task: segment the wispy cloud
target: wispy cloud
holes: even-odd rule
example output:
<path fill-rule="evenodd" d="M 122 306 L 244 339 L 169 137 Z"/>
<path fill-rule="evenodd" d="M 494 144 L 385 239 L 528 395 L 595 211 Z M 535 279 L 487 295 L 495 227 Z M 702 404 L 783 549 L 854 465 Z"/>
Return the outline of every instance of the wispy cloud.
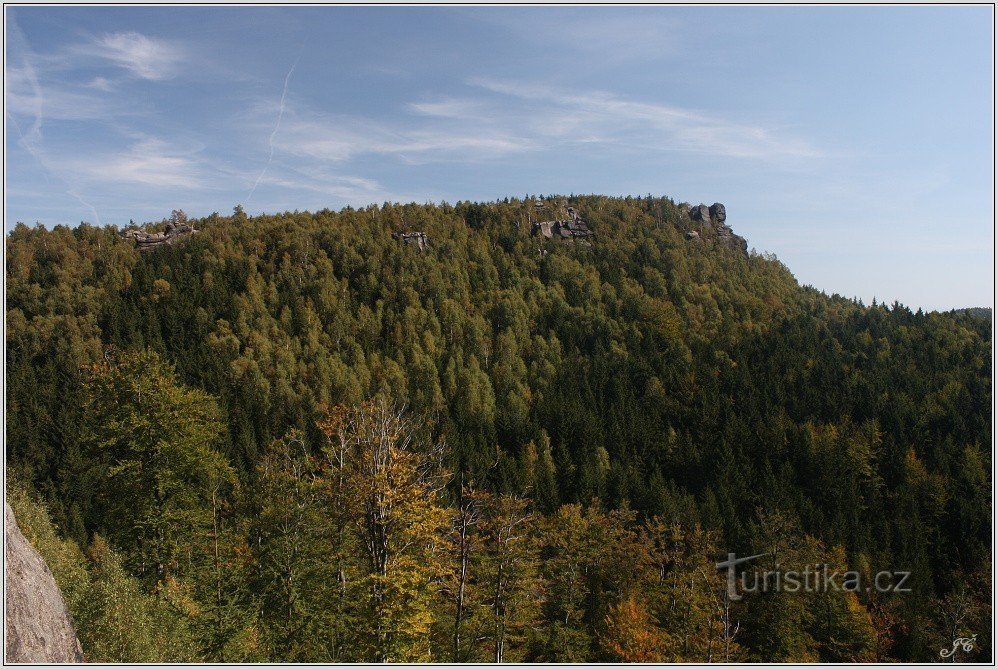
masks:
<path fill-rule="evenodd" d="M 134 33 L 115 33 L 45 53 L 35 52 L 12 20 L 8 26 L 8 59 L 6 73 L 6 110 L 19 120 L 32 119 L 28 135 L 36 144 L 40 139 L 40 128 L 47 121 L 97 121 L 115 123 L 126 117 L 135 117 L 149 112 L 149 101 L 129 95 L 111 69 L 103 66 L 101 74 L 93 75 L 92 70 L 108 60 L 132 74 L 145 79 L 159 79 L 170 75 L 182 58 L 180 49 L 173 45 Z M 80 71 L 87 71 L 87 77 L 80 76 Z"/>
<path fill-rule="evenodd" d="M 39 81 L 36 69 L 30 59 L 24 59 L 20 64 L 8 66 L 6 74 L 7 82 L 7 112 L 16 117 L 31 119 L 32 135 L 38 134 L 45 120 L 67 120 L 71 121 L 94 120 L 108 120 L 136 113 L 136 106 L 114 105 L 106 94 L 106 90 L 92 84 L 78 88 L 72 84 L 48 85 L 43 88 Z M 103 92 L 96 92 L 87 89 L 96 89 Z"/>
<path fill-rule="evenodd" d="M 633 8 L 587 8 L 581 11 L 564 8 L 533 9 L 525 11 L 511 10 L 468 13 L 471 17 L 505 30 L 510 38 L 528 46 L 536 46 L 547 51 L 553 47 L 560 53 L 570 57 L 598 57 L 597 63 L 619 64 L 638 60 L 645 64 L 671 57 L 684 48 L 689 40 L 687 36 L 698 33 L 675 18 L 654 10 Z"/>
<path fill-rule="evenodd" d="M 46 179 L 50 176 L 66 185 L 65 193 L 76 200 L 91 212 L 97 225 L 101 225 L 101 219 L 96 207 L 83 197 L 47 156 L 42 145 L 42 131 L 45 109 L 45 100 L 33 61 L 34 57 L 23 35 L 13 20 L 10 20 L 8 35 L 16 46 L 10 52 L 18 54 L 20 58 L 19 66 L 8 68 L 8 75 L 6 95 L 7 112 L 20 138 L 19 144 L 38 164 L 45 171 Z M 31 125 L 24 132 L 17 120 L 18 112 L 31 118 Z M 57 104 L 56 111 L 61 110 Z"/>
<path fill-rule="evenodd" d="M 441 100 L 409 103 L 407 108 L 416 113 L 430 117 L 463 119 L 481 119 L 489 114 L 489 108 L 481 101 L 464 99 L 446 98 Z"/>
<path fill-rule="evenodd" d="M 81 54 L 95 56 L 105 59 L 126 70 L 136 77 L 149 80 L 160 80 L 170 78 L 176 74 L 179 66 L 184 60 L 184 51 L 180 45 L 161 39 L 147 36 L 137 32 L 117 32 L 101 36 L 86 44 L 77 46 L 74 50 Z"/>
<path fill-rule="evenodd" d="M 463 127 L 450 123 L 422 126 L 410 123 L 388 123 L 347 116 L 335 116 L 305 111 L 287 120 L 277 146 L 281 150 L 294 155 L 305 156 L 331 162 L 343 162 L 365 154 L 389 155 L 408 163 L 421 163 L 445 161 L 475 161 L 530 150 L 529 142 L 498 127 L 490 127 L 484 132 L 481 128 Z"/>
<path fill-rule="evenodd" d="M 8 56 L 5 77 L 5 97 L 6 111 L 15 122 L 18 115 L 31 118 L 31 124 L 25 132 L 17 125 L 17 129 L 21 137 L 21 142 L 30 150 L 41 138 L 41 128 L 44 120 L 43 99 L 42 91 L 34 63 L 34 58 L 23 34 L 12 19 L 8 27 Z"/>
<path fill-rule="evenodd" d="M 257 195 L 256 210 L 282 210 L 287 208 L 290 196 L 297 207 L 308 207 L 321 208 L 339 203 L 355 206 L 365 206 L 373 202 L 390 201 L 419 201 L 427 198 L 427 193 L 408 193 L 392 190 L 377 180 L 347 173 L 332 166 L 327 166 L 320 161 L 304 161 L 299 157 L 291 161 L 275 160 L 271 167 L 261 179 Z M 235 181 L 244 181 L 253 177 L 251 172 L 228 165 L 215 165 L 211 168 L 218 174 L 223 174 Z"/>
<path fill-rule="evenodd" d="M 387 156 L 408 164 L 451 162 L 475 164 L 525 153 L 553 151 L 596 145 L 627 154 L 674 151 L 784 165 L 820 158 L 824 153 L 812 143 L 777 126 L 720 117 L 681 106 L 638 100 L 600 90 L 568 90 L 535 83 L 476 78 L 465 83 L 479 94 L 430 98 L 405 104 L 386 120 L 325 113 L 299 103 L 286 109 L 282 95 L 277 124 L 269 139 L 270 162 L 275 151 L 328 163 L 345 163 L 365 155 Z"/>
<path fill-rule="evenodd" d="M 282 175 L 267 175 L 264 183 L 290 189 L 302 189 L 342 199 L 352 203 L 366 203 L 385 198 L 388 189 L 375 180 L 347 175 L 326 172 L 304 171 L 289 167 Z"/>
<path fill-rule="evenodd" d="M 106 92 L 112 91 L 114 87 L 108 79 L 98 76 L 86 84 L 87 87 Z"/>
<path fill-rule="evenodd" d="M 132 184 L 156 188 L 196 188 L 202 184 L 200 162 L 190 149 L 182 152 L 172 148 L 173 143 L 129 130 L 129 120 L 137 121 L 146 114 L 146 105 L 140 100 L 123 101 L 110 69 L 105 67 L 103 74 L 84 79 L 73 74 L 105 61 L 125 70 L 128 77 L 157 80 L 172 76 L 182 59 L 179 47 L 136 33 L 114 33 L 46 53 L 36 53 L 12 19 L 8 24 L 8 59 L 6 73 L 6 111 L 18 138 L 18 144 L 44 171 L 46 178 L 90 212 L 97 224 L 102 224 L 93 193 L 106 186 L 116 187 Z M 98 151 L 45 138 L 49 122 L 66 122 L 99 123 L 105 128 L 101 134 L 108 147 Z M 132 137 L 131 142 L 120 149 L 109 148 L 123 137 Z"/>
<path fill-rule="evenodd" d="M 472 85 L 507 98 L 516 98 L 532 105 L 519 112 L 538 136 L 561 137 L 571 134 L 584 141 L 630 146 L 639 145 L 648 149 L 684 151 L 767 161 L 820 157 L 821 151 L 805 140 L 782 133 L 777 128 L 716 117 L 693 110 L 676 106 L 638 101 L 603 91 L 563 90 L 546 86 L 480 78 L 468 81 Z"/>
<path fill-rule="evenodd" d="M 204 186 L 202 170 L 196 156 L 197 150 L 179 150 L 171 143 L 158 138 L 146 137 L 135 142 L 124 150 L 70 161 L 68 165 L 84 182 L 108 184 L 136 184 L 161 188 L 195 188 Z"/>

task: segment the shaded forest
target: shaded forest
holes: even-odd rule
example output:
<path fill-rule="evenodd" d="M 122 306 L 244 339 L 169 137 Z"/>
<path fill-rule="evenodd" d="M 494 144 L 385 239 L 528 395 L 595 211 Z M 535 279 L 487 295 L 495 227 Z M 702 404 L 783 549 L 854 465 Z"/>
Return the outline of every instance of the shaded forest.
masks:
<path fill-rule="evenodd" d="M 141 255 L 115 228 L 16 226 L 6 237 L 7 492 L 24 531 L 47 559 L 74 614 L 84 650 L 92 661 L 676 661 L 933 661 L 959 637 L 977 636 L 975 649 L 958 659 L 985 661 L 991 657 L 991 315 L 974 310 L 924 313 L 899 305 L 869 304 L 801 286 L 777 258 L 686 235 L 695 225 L 670 198 L 574 196 L 544 199 L 552 211 L 571 203 L 595 234 L 584 242 L 530 236 L 535 198 L 449 205 L 390 205 L 249 217 L 241 209 L 191 222 L 198 233 Z M 878 571 L 911 571 L 907 592 L 755 592 L 731 601 L 715 564 L 731 553 L 768 556 L 746 566 L 748 571 L 826 564 L 871 578 Z M 392 236 L 425 231 L 425 251 Z"/>

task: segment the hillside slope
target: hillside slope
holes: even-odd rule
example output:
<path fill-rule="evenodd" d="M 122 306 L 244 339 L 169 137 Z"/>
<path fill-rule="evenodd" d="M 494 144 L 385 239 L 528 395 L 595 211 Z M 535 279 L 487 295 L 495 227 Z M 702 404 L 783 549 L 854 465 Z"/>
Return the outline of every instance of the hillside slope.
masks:
<path fill-rule="evenodd" d="M 990 560 L 991 322 L 967 315 L 913 312 L 900 304 L 866 306 L 800 285 L 776 258 L 748 252 L 731 230 L 738 217 L 657 198 L 574 196 L 449 205 L 401 205 L 248 217 L 241 211 L 190 222 L 197 233 L 141 254 L 112 228 L 16 228 L 7 236 L 8 442 L 10 465 L 48 497 L 57 523 L 81 544 L 108 527 L 109 500 L 102 495 L 110 462 L 94 446 L 90 375 L 139 349 L 175 364 L 178 381 L 217 401 L 223 431 L 215 447 L 233 468 L 243 490 L 257 491 L 264 452 L 291 433 L 316 454 L 327 440 L 319 424 L 329 404 L 355 406 L 376 395 L 405 405 L 433 439 L 444 438 L 447 469 L 489 491 L 524 496 L 543 515 L 569 504 L 635 510 L 641 519 L 657 517 L 717 533 L 719 551 L 757 552 L 774 513 L 787 518 L 787 532 L 840 547 L 847 564 L 912 571 L 917 590 L 893 612 L 891 658 L 927 658 L 936 653 L 926 633 L 943 597 L 976 582 Z M 761 622 L 744 639 L 756 658 L 805 657 L 770 648 Z"/>

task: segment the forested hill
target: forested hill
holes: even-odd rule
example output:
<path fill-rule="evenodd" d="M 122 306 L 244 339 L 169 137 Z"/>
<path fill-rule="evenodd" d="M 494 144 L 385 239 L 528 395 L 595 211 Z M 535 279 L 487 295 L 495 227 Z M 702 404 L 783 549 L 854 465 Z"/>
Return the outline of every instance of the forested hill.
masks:
<path fill-rule="evenodd" d="M 867 305 L 802 286 L 777 258 L 744 251 L 668 198 L 576 196 L 448 205 L 401 205 L 249 217 L 242 212 L 187 222 L 198 232 L 140 254 L 115 228 L 17 227 L 7 235 L 7 471 L 39 494 L 66 540 L 115 552 L 150 593 L 170 575 L 200 607 L 190 626 L 192 657 L 219 659 L 497 659 L 566 660 L 715 660 L 732 625 L 704 599 L 675 619 L 679 588 L 664 575 L 692 568 L 694 557 L 655 560 L 657 546 L 680 546 L 706 566 L 730 551 L 750 555 L 779 545 L 800 559 L 830 561 L 862 571 L 911 570 L 912 593 L 835 599 L 818 621 L 810 600 L 758 595 L 738 603 L 739 633 L 728 645 L 733 659 L 813 660 L 932 659 L 949 643 L 944 617 L 966 603 L 980 659 L 990 656 L 991 322 L 966 313 L 917 313 L 900 305 Z M 427 615 L 398 624 L 426 634 L 409 645 L 378 626 L 376 648 L 345 642 L 364 606 L 347 607 L 330 623 L 316 587 L 292 597 L 263 572 L 267 509 L 281 508 L 272 477 L 293 443 L 327 463 L 334 419 L 376 398 L 405 408 L 422 442 L 442 444 L 440 466 L 450 476 L 434 494 L 448 514 L 464 508 L 461 483 L 523 508 L 534 520 L 536 590 L 523 585 L 519 620 L 502 643 L 484 632 L 457 649 L 451 591 L 427 575 Z M 151 502 L 143 486 L 121 484 L 144 459 L 131 436 L 141 425 L 163 433 L 161 444 L 190 442 L 200 449 L 180 454 Z M 193 565 L 189 547 L 221 521 L 245 571 L 208 578 Z M 564 218 L 570 205 L 594 234 L 586 237 L 534 235 L 532 221 Z M 610 574 L 613 566 L 633 563 L 611 551 L 640 544 L 649 581 Z M 190 453 L 233 474 L 227 487 L 204 488 Z M 564 585 L 558 559 L 589 554 L 584 584 Z M 584 523 L 602 536 L 626 537 L 575 550 Z M 286 594 L 297 628 L 264 604 Z M 652 636 L 626 642 L 616 638 L 644 625 Z M 426 248 L 396 236 L 401 232 L 425 232 Z M 653 541 L 655 526 L 674 528 L 671 540 Z M 315 576 L 302 552 L 302 579 Z M 303 527 L 326 527 L 321 512 Z M 150 572 L 150 550 L 160 551 L 155 573 Z"/>

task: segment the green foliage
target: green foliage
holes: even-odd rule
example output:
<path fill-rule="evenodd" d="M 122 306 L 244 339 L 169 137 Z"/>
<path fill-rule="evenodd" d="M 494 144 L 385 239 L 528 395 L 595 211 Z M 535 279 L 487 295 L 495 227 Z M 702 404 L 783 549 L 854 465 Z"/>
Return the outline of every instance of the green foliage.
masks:
<path fill-rule="evenodd" d="M 189 628 L 186 615 L 170 604 L 169 597 L 146 594 L 141 589 L 140 582 L 124 569 L 120 558 L 99 535 L 95 536 L 85 555 L 73 540 L 59 538 L 44 506 L 21 484 L 9 480 L 7 494 L 20 528 L 49 566 L 72 614 L 76 631 L 88 662 L 190 662 L 198 658 L 195 640 Z"/>
<path fill-rule="evenodd" d="M 158 596 L 144 594 L 137 580 L 126 572 L 118 556 L 98 534 L 87 551 L 91 565 L 92 583 L 87 600 L 82 607 L 82 618 L 88 621 L 87 632 L 80 634 L 85 650 L 93 661 L 142 662 L 191 662 L 198 658 L 195 642 L 185 615 L 173 606 L 168 595 Z"/>
<path fill-rule="evenodd" d="M 197 221 L 198 236 L 141 256 L 112 229 L 16 226 L 7 236 L 7 469 L 39 491 L 67 547 L 56 564 L 97 564 L 71 552 L 100 534 L 141 597 L 153 597 L 180 618 L 200 659 L 329 661 L 387 659 L 479 660 L 736 659 L 778 660 L 935 659 L 927 634 L 943 601 L 978 588 L 990 562 L 991 321 L 972 312 L 924 313 L 897 304 L 868 306 L 801 286 L 776 258 L 684 239 L 690 223 L 681 206 L 667 198 L 545 197 L 549 210 L 571 203 L 597 234 L 589 245 L 530 237 L 534 196 L 489 203 L 412 204 L 249 217 L 241 209 Z M 815 601 L 789 596 L 726 604 L 708 567 L 720 554 L 758 549 L 874 570 L 912 570 L 913 593 L 904 600 L 861 596 Z M 413 428 L 391 467 L 377 457 L 386 441 L 371 432 L 371 407 L 396 403 Z M 463 549 L 453 539 L 464 486 L 472 480 L 484 497 Z M 425 230 L 431 243 L 424 252 L 391 238 L 397 230 Z M 373 537 L 392 529 L 396 549 L 383 554 L 370 548 Z M 370 516 L 387 487 L 399 493 L 398 506 Z M 514 543 L 502 543 L 502 518 L 521 518 Z M 101 557 L 109 584 L 126 593 L 113 559 Z M 79 568 L 60 567 L 68 593 L 84 581 Z M 991 611 L 975 604 L 966 620 L 987 628 Z M 138 658 L 158 641 L 113 646 Z M 990 638 L 979 636 L 981 658 L 990 652 Z"/>
<path fill-rule="evenodd" d="M 43 502 L 35 498 L 23 483 L 12 477 L 7 480 L 6 498 L 15 515 L 18 526 L 25 537 L 44 559 L 63 595 L 69 609 L 75 615 L 90 594 L 90 579 L 84 554 L 75 542 L 60 537 Z"/>
<path fill-rule="evenodd" d="M 152 352 L 126 354 L 119 360 L 107 361 L 92 368 L 86 383 L 86 426 L 83 441 L 93 462 L 106 463 L 102 500 L 106 515 L 105 530 L 127 554 L 131 567 L 152 582 L 164 582 L 190 564 L 193 539 L 209 524 L 207 498 L 216 481 L 232 477 L 228 465 L 214 449 L 223 429 L 214 402 L 206 393 L 179 386 L 172 367 Z"/>
<path fill-rule="evenodd" d="M 267 637 L 268 656 L 285 661 L 297 661 L 314 656 L 318 619 L 327 589 L 315 586 L 330 580 L 321 544 L 323 527 L 320 488 L 317 482 L 319 462 L 310 455 L 300 434 L 293 431 L 269 446 L 260 462 L 258 476 L 257 508 L 251 531 L 254 548 L 253 561 L 259 573 L 252 585 L 252 592 L 260 599 L 260 618 Z"/>

